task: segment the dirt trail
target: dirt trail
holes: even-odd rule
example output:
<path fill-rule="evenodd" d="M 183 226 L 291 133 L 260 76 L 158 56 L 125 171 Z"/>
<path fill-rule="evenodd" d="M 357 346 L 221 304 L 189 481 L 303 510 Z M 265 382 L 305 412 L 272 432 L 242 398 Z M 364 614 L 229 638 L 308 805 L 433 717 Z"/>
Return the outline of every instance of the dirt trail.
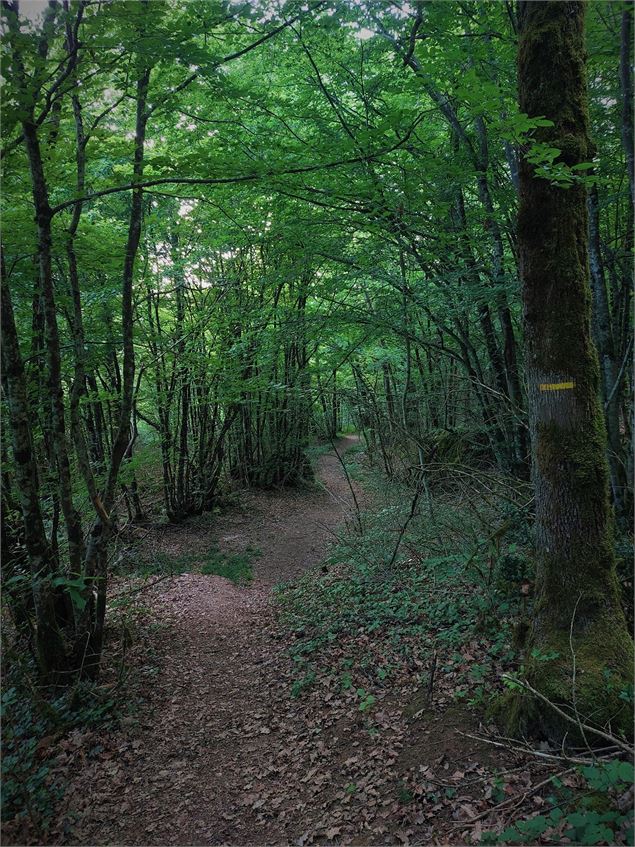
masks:
<path fill-rule="evenodd" d="M 287 681 L 280 679 L 287 651 L 272 623 L 270 605 L 272 585 L 295 577 L 324 558 L 335 528 L 353 515 L 352 494 L 337 456 L 331 451 L 318 459 L 317 476 L 324 490 L 246 493 L 241 509 L 210 521 L 198 521 L 164 531 L 158 545 L 164 553 L 193 552 L 217 543 L 224 552 L 237 552 L 252 544 L 263 552 L 254 564 L 255 580 L 249 588 L 240 588 L 219 577 L 190 573 L 167 580 L 149 591 L 145 601 L 164 624 L 155 635 L 159 670 L 147 696 L 148 701 L 137 723 L 123 729 L 118 754 L 94 767 L 92 801 L 72 830 L 71 841 L 84 844 L 194 844 L 285 842 L 297 839 L 303 833 L 307 790 L 291 777 L 294 755 L 308 729 L 292 707 Z M 340 455 L 358 442 L 349 435 L 337 443 Z M 265 818 L 259 810 L 265 803 L 275 813 Z M 298 779 L 310 764 L 297 768 Z"/>
<path fill-rule="evenodd" d="M 345 633 L 335 640 L 327 663 L 316 654 L 301 666 L 290 659 L 296 636 L 277 621 L 271 596 L 274 584 L 295 578 L 324 559 L 335 530 L 354 515 L 352 494 L 340 463 L 332 450 L 319 458 L 316 472 L 323 489 L 241 493 L 240 506 L 219 516 L 205 516 L 176 527 L 152 527 L 140 552 L 163 553 L 177 561 L 185 553 L 205 557 L 214 546 L 229 554 L 257 546 L 263 553 L 254 563 L 254 584 L 241 588 L 219 577 L 192 573 L 166 578 L 135 595 L 136 605 L 128 612 L 131 632 L 128 658 L 131 711 L 116 728 L 77 729 L 41 751 L 65 792 L 48 833 L 4 838 L 6 844 L 147 845 L 357 845 L 478 843 L 483 815 L 503 807 L 515 815 L 518 805 L 500 804 L 501 773 L 506 773 L 505 798 L 510 790 L 533 807 L 532 780 L 546 786 L 539 760 L 487 745 L 473 735 L 483 730 L 478 715 L 456 701 L 457 688 L 482 650 L 475 639 L 462 646 L 462 667 L 440 666 L 430 709 L 420 708 L 421 684 L 428 667 L 419 659 L 393 653 L 390 682 L 384 685 L 371 669 L 385 665 L 379 632 L 352 627 L 349 645 Z M 102 683 L 107 690 L 116 672 L 117 641 L 124 629 L 112 627 L 109 669 Z M 374 702 L 371 715 L 365 716 L 360 699 L 372 687 Z M 340 455 L 357 442 L 349 436 L 337 444 Z M 116 592 L 130 590 L 129 579 L 114 586 Z M 355 490 L 363 506 L 363 491 Z"/>

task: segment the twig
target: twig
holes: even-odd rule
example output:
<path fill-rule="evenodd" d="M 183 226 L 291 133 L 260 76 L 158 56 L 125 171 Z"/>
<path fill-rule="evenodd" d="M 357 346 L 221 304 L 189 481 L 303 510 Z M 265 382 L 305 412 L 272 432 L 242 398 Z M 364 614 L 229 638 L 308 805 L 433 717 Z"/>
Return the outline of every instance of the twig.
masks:
<path fill-rule="evenodd" d="M 324 523 L 319 521 L 315 521 L 316 526 L 320 527 L 328 532 L 336 539 L 338 543 L 342 544 L 363 558 L 365 562 L 371 566 L 375 566 L 377 562 L 368 557 L 359 546 L 348 541 L 336 532 L 331 527 Z"/>
<path fill-rule="evenodd" d="M 166 579 L 173 578 L 176 574 L 170 573 L 159 577 L 154 582 L 137 587 L 113 596 L 112 601 L 115 601 L 128 596 L 142 592 L 153 587 Z"/>
<path fill-rule="evenodd" d="M 496 741 L 483 736 L 479 736 L 457 730 L 458 734 L 468 737 L 475 740 L 505 749 L 527 754 L 552 761 L 561 761 L 570 762 L 575 764 L 592 765 L 596 763 L 594 760 L 571 756 L 546 753 L 529 747 L 515 746 L 508 742 Z"/>
<path fill-rule="evenodd" d="M 554 779 L 565 775 L 575 770 L 575 768 L 571 767 L 550 776 L 549 777 L 533 786 L 531 790 L 526 791 L 519 795 L 509 798 L 477 815 L 456 824 L 451 828 L 456 829 L 466 826 L 469 826 L 497 811 L 503 809 L 511 804 L 511 808 L 515 808 L 520 805 L 528 798 L 534 795 L 542 788 Z"/>
<path fill-rule="evenodd" d="M 411 505 L 410 512 L 405 522 L 400 529 L 398 538 L 391 558 L 387 566 L 389 570 L 395 562 L 403 537 L 410 523 L 414 517 L 416 512 L 416 508 L 423 489 L 421 482 L 417 486 Z"/>
<path fill-rule="evenodd" d="M 588 741 L 583 727 L 577 706 L 577 690 L 576 685 L 577 681 L 576 677 L 577 669 L 577 659 L 573 643 L 573 630 L 578 606 L 582 596 L 582 592 L 580 592 L 575 604 L 571 618 L 569 634 L 569 644 L 572 657 L 572 703 L 579 731 L 591 755 L 595 758 L 594 754 Z M 563 749 L 564 747 L 564 738 L 563 740 Z"/>
<path fill-rule="evenodd" d="M 620 369 L 616 377 L 615 382 L 607 399 L 604 405 L 605 411 L 609 407 L 617 390 L 620 385 L 623 378 L 632 348 L 633 344 L 633 338 L 631 337 L 626 349 Z"/>
<path fill-rule="evenodd" d="M 333 438 L 329 438 L 333 450 L 344 472 L 353 500 L 355 506 L 357 522 L 360 535 L 363 535 L 363 527 L 361 519 L 361 511 L 348 470 L 343 460 L 338 451 Z"/>
<path fill-rule="evenodd" d="M 431 705 L 432 701 L 433 689 L 437 664 L 437 653 L 435 650 L 433 657 L 430 669 L 429 677 L 427 687 L 427 693 L 428 705 Z"/>
<path fill-rule="evenodd" d="M 520 680 L 504 673 L 501 677 L 517 684 L 529 691 L 552 708 L 555 712 L 568 721 L 577 725 L 577 720 L 569 715 L 557 706 L 544 695 L 535 689 L 525 680 Z M 607 740 L 627 753 L 632 757 L 634 753 L 633 748 L 623 742 L 619 739 L 603 731 L 581 722 L 580 725 L 583 729 Z"/>

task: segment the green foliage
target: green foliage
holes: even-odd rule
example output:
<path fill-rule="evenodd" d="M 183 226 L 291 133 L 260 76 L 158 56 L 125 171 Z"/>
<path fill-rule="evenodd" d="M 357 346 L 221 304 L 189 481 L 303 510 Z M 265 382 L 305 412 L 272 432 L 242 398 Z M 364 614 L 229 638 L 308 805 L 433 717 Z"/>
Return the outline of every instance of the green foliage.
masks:
<path fill-rule="evenodd" d="M 291 687 L 291 695 L 293 698 L 297 698 L 306 690 L 312 687 L 316 679 L 316 675 L 315 671 L 309 671 L 302 677 L 294 682 Z"/>
<path fill-rule="evenodd" d="M 634 781 L 634 771 L 632 762 L 623 761 L 615 759 L 605 763 L 601 763 L 597 765 L 583 766 L 581 771 L 591 789 L 599 791 L 608 791 L 614 789 L 618 791 L 625 791 Z"/>
<path fill-rule="evenodd" d="M 31 697 L 24 687 L 25 676 L 14 668 L 3 689 L 0 712 L 3 727 L 2 740 L 2 821 L 27 818 L 38 833 L 44 836 L 49 827 L 64 789 L 55 781 L 49 762 L 45 759 L 47 741 L 57 740 L 75 727 L 103 726 L 113 718 L 114 699 L 103 697 L 95 686 L 85 683 L 52 700 Z"/>
<path fill-rule="evenodd" d="M 395 563 L 389 566 L 399 528 L 407 518 L 409 507 L 401 499 L 402 487 L 394 484 L 388 486 L 361 464 L 358 469 L 366 485 L 373 483 L 381 487 L 385 506 L 362 515 L 364 533 L 361 537 L 351 529 L 332 549 L 323 572 L 316 570 L 305 575 L 298 583 L 275 589 L 282 622 L 297 634 L 291 652 L 300 666 L 309 660 L 327 669 L 334 660 L 342 691 L 347 692 L 354 688 L 353 675 L 363 668 L 381 685 L 390 676 L 393 658 L 399 662 L 411 654 L 426 662 L 432 649 L 449 656 L 443 667 L 449 670 L 464 664 L 460 649 L 475 636 L 487 641 L 487 660 L 481 664 L 472 662 L 465 671 L 467 686 L 463 693 L 474 707 L 485 703 L 493 689 L 485 683 L 491 674 L 492 663 L 511 658 L 511 625 L 515 607 L 495 586 L 488 587 L 476 572 L 466 578 L 465 557 L 460 551 L 436 556 L 423 556 L 417 552 L 424 546 L 431 519 L 425 512 L 409 525 Z M 355 639 L 372 639 L 376 652 L 368 665 Z M 365 688 L 358 688 L 359 708 L 365 712 L 372 704 Z M 468 516 L 463 513 L 456 519 L 464 523 Z"/>
<path fill-rule="evenodd" d="M 28 699 L 19 705 L 16 688 L 8 688 L 3 691 L 2 698 L 3 742 L 2 769 L 3 795 L 2 812 L 3 820 L 10 820 L 18 816 L 28 816 L 41 832 L 46 832 L 54 810 L 54 806 L 61 794 L 59 787 L 49 785 L 49 766 L 37 761 L 37 740 L 45 735 L 48 725 L 45 719 L 34 714 L 32 705 Z"/>
<path fill-rule="evenodd" d="M 359 711 L 364 712 L 370 710 L 376 701 L 376 697 L 368 692 L 362 688 L 357 688 L 357 694 L 360 699 L 359 706 L 358 705 Z"/>
<path fill-rule="evenodd" d="M 254 558 L 263 554 L 256 548 L 247 547 L 243 553 L 230 554 L 222 553 L 216 549 L 212 549 L 206 556 L 201 568 L 201 573 L 208 575 L 218 575 L 230 580 L 236 584 L 249 584 L 253 579 L 253 570 L 252 563 Z"/>
<path fill-rule="evenodd" d="M 21 25 L 12 32 L 4 4 L 3 255 L 27 386 L 24 416 L 35 455 L 28 476 L 37 482 L 35 492 L 19 491 L 7 391 L 3 384 L 3 553 L 7 599 L 28 624 L 43 562 L 27 560 L 23 529 L 43 525 L 54 585 L 81 613 L 94 583 L 69 566 L 66 520 L 75 512 L 81 517 L 80 538 L 88 538 L 95 516 L 93 485 L 103 493 L 122 407 L 125 319 L 133 322 L 134 437 L 114 485 L 116 530 L 138 519 L 137 511 L 174 522 L 214 512 L 227 492 L 311 482 L 309 439 L 332 430 L 362 432 L 370 462 L 384 470 L 398 494 L 389 494 L 352 452 L 346 458 L 351 477 L 373 487 L 378 508 L 364 517 L 365 535 L 343 537 L 321 573 L 279 593 L 282 616 L 297 634 L 295 697 L 314 685 L 316 661 L 354 637 L 370 639 L 385 651 L 378 661 L 365 648 L 337 658 L 342 691 L 372 715 L 371 684 L 384 685 L 403 658 L 427 661 L 431 650 L 441 649 L 443 667 L 462 669 L 461 695 L 477 706 L 489 696 L 487 661 L 466 670 L 459 651 L 471 639 L 485 640 L 492 663 L 509 661 L 511 622 L 532 600 L 520 590 L 533 581 L 528 486 L 521 481 L 526 422 L 514 173 L 520 149 L 539 175 L 562 188 L 596 186 L 616 364 L 629 362 L 629 192 L 621 140 L 622 102 L 618 78 L 618 4 L 590 4 L 588 19 L 590 116 L 598 154 L 570 168 L 562 163 L 560 144 L 541 141 L 552 120 L 520 112 L 516 104 L 516 26 L 511 3 L 423 3 L 419 4 L 262 2 L 229 5 L 217 0 L 183 3 L 122 1 L 102 4 L 53 4 L 46 39 L 21 4 Z M 119 576 L 167 576 L 198 570 L 244 584 L 252 581 L 255 549 L 223 554 L 216 548 L 177 555 L 131 553 L 112 568 Z M 43 313 L 33 261 L 43 249 L 34 221 L 32 176 L 20 122 L 36 126 L 52 218 L 50 265 L 59 343 Z M 25 767 L 9 753 L 9 809 L 18 790 L 43 807 L 48 775 L 37 768 L 30 739 L 47 730 L 34 717 L 15 717 Z M 131 224 L 130 182 L 141 153 L 145 180 L 161 181 L 145 190 L 137 255 L 125 256 Z M 150 67 L 145 150 L 135 150 L 135 87 L 143 67 Z M 619 571 L 632 622 L 632 538 L 620 540 Z M 56 440 L 51 401 L 52 383 L 62 397 L 65 436 Z M 616 403 L 629 420 L 630 365 L 626 366 Z M 608 677 L 605 689 L 623 704 L 632 702 L 632 689 Z M 123 299 L 123 267 L 133 267 L 134 314 Z M 417 482 L 426 488 L 397 550 Z M 39 504 L 41 521 L 23 520 L 21 506 L 29 497 Z M 80 291 L 71 295 L 69 247 L 75 251 Z M 68 495 L 58 477 L 68 461 L 72 509 L 59 507 Z M 66 23 L 77 24 L 78 51 L 72 55 Z M 72 398 L 79 387 L 79 427 L 71 425 Z M 530 658 L 547 668 L 557 650 Z M 84 186 L 78 184 L 79 153 L 86 156 Z M 401 60 L 409 43 L 416 72 Z M 90 473 L 80 464 L 84 438 Z M 85 138 L 75 135 L 80 114 Z M 59 356 L 59 375 L 48 365 Z M 419 34 L 412 29 L 420 5 Z"/>
<path fill-rule="evenodd" d="M 483 834 L 480 844 L 561 844 L 563 835 L 568 843 L 583 845 L 610 844 L 633 844 L 633 809 L 625 809 L 620 799 L 634 784 L 634 771 L 632 763 L 616 759 L 578 768 L 586 785 L 586 790 L 575 791 L 565 786 L 557 776 L 553 778 L 554 795 L 549 798 L 551 808 L 549 812 L 516 822 L 500 833 L 489 832 Z"/>
<path fill-rule="evenodd" d="M 534 564 L 532 560 L 524 551 L 520 551 L 517 545 L 511 543 L 505 552 L 497 559 L 496 577 L 500 580 L 501 588 L 518 591 L 518 587 L 524 582 L 532 581 L 534 577 Z"/>
<path fill-rule="evenodd" d="M 85 578 L 81 577 L 72 579 L 68 577 L 57 577 L 51 582 L 54 586 L 63 588 L 68 593 L 75 608 L 80 612 L 85 608 L 87 602 L 85 594 L 89 583 Z"/>

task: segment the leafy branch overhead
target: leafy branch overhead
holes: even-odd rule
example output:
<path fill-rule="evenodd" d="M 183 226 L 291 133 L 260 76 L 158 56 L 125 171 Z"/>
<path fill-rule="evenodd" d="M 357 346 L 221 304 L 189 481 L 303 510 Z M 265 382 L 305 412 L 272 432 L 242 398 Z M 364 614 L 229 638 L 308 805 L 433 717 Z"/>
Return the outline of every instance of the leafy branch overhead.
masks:
<path fill-rule="evenodd" d="M 629 842 L 632 685 L 633 341 L 633 9 L 620 1 L 382 2 L 378 0 L 50 0 L 2 1 L 2 298 L 1 473 L 4 767 L 6 843 L 492 843 Z"/>

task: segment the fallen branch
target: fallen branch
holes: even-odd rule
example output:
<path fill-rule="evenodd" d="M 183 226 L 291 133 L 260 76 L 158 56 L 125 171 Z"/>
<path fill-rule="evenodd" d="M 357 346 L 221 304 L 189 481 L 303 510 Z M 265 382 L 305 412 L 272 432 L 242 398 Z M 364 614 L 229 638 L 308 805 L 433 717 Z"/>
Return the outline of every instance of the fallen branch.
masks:
<path fill-rule="evenodd" d="M 593 759 L 548 753 L 536 750 L 530 747 L 526 747 L 514 745 L 508 741 L 497 741 L 483 736 L 479 736 L 457 730 L 458 734 L 468 737 L 475 740 L 512 751 L 531 755 L 536 757 L 553 761 L 563 761 L 569 763 L 585 765 L 593 765 L 598 762 Z"/>
<path fill-rule="evenodd" d="M 522 804 L 525 800 L 534 795 L 542 788 L 547 785 L 555 778 L 559 778 L 575 770 L 575 768 L 571 767 L 552 775 L 538 783 L 529 790 L 503 801 L 471 818 L 467 819 L 456 824 L 451 828 L 456 829 L 466 826 L 469 826 L 487 817 L 494 812 L 499 811 L 509 806 L 513 809 Z"/>
<path fill-rule="evenodd" d="M 608 741 L 615 746 L 618 747 L 633 757 L 634 753 L 633 748 L 614 736 L 610 734 L 584 723 L 580 722 L 561 709 L 540 692 L 535 689 L 525 680 L 520 680 L 508 674 L 503 674 L 502 678 L 510 681 L 524 688 L 551 707 L 555 712 L 569 722 L 591 733 Z"/>
<path fill-rule="evenodd" d="M 169 573 L 159 577 L 151 583 L 147 583 L 141 586 L 133 588 L 117 594 L 113 595 L 111 602 L 116 601 L 128 596 L 139 593 L 154 587 L 159 583 L 165 580 L 180 575 L 175 573 Z"/>

